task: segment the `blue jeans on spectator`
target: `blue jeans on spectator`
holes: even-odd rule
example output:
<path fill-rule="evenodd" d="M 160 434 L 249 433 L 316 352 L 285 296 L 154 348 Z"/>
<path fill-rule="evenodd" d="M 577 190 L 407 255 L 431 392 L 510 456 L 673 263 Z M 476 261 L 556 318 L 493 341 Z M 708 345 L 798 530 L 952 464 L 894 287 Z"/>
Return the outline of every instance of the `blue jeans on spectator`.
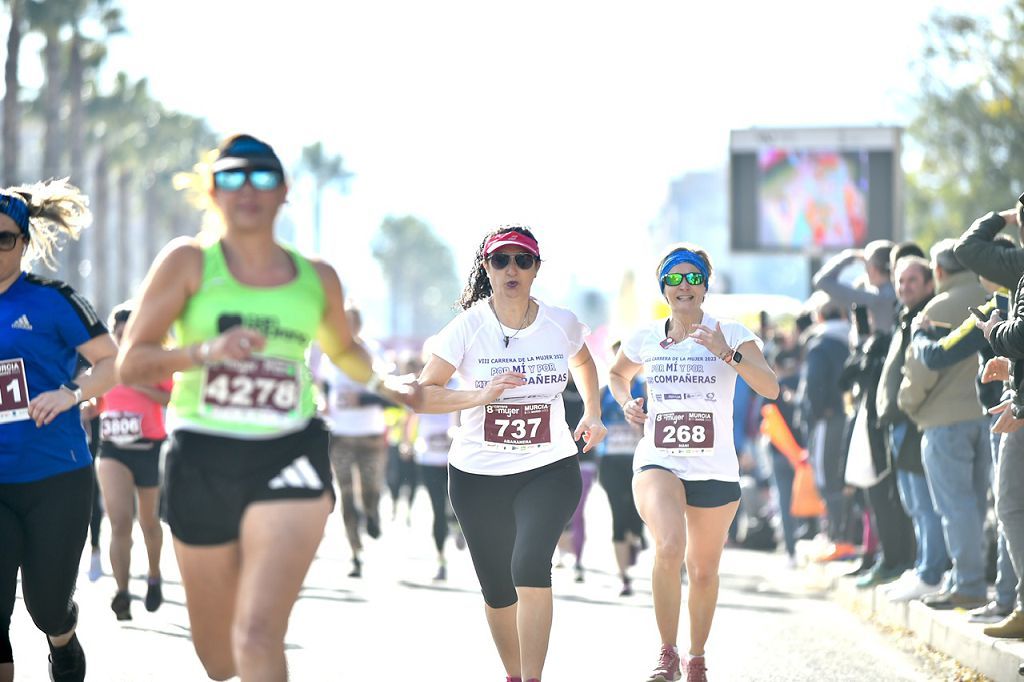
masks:
<path fill-rule="evenodd" d="M 997 604 L 1001 607 L 1008 608 L 1014 608 L 1017 600 L 1017 589 L 1018 579 L 1009 554 L 1004 525 L 1000 520 L 997 524 L 997 554 L 995 591 Z M 996 472 L 998 468 L 1001 434 L 991 433 L 991 448 L 993 463 L 992 483 L 995 487 Z M 992 418 L 993 426 L 998 418 L 998 414 Z"/>
<path fill-rule="evenodd" d="M 989 431 L 990 417 L 981 417 L 967 421 L 924 429 L 922 436 L 922 457 L 927 479 L 935 507 L 941 516 L 946 545 L 953 562 L 953 570 L 950 592 L 969 598 L 985 598 L 987 594 L 982 546 L 984 518 L 987 510 L 987 492 L 990 486 L 991 464 Z"/>
<path fill-rule="evenodd" d="M 897 461 L 897 485 L 903 506 L 914 526 L 917 542 L 917 554 L 915 570 L 921 580 L 930 585 L 936 585 L 941 581 L 943 573 L 948 569 L 950 562 L 943 531 L 941 518 L 935 509 L 925 474 L 899 469 Z M 907 423 L 901 423 L 890 427 L 890 446 L 893 453 L 899 452 L 907 432 Z"/>
<path fill-rule="evenodd" d="M 795 551 L 797 528 L 797 521 L 793 516 L 791 512 L 793 482 L 795 474 L 793 468 L 788 459 L 773 447 L 769 446 L 771 451 L 773 470 L 772 479 L 777 491 L 780 516 L 786 552 L 791 557 L 795 557 Z"/>

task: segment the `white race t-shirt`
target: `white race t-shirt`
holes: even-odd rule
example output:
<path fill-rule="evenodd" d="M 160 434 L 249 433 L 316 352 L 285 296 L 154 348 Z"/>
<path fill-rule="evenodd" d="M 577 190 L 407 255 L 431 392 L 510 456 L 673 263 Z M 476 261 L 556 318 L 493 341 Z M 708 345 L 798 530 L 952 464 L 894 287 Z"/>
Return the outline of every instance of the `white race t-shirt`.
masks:
<path fill-rule="evenodd" d="M 456 424 L 455 413 L 445 413 L 443 414 L 423 414 L 417 416 L 418 424 L 414 448 L 415 461 L 420 465 L 429 466 L 446 466 Z"/>
<path fill-rule="evenodd" d="M 368 395 L 366 386 L 354 380 L 333 364 L 326 354 L 322 354 L 315 375 L 317 380 L 326 382 L 328 386 L 326 399 L 327 403 L 327 422 L 333 434 L 352 437 L 360 436 L 381 435 L 387 428 L 382 404 L 360 405 L 361 397 Z"/>
<path fill-rule="evenodd" d="M 568 360 L 579 352 L 589 331 L 571 311 L 546 305 L 534 299 L 539 308 L 535 322 L 520 331 L 502 327 L 485 299 L 459 315 L 435 337 L 429 348 L 432 353 L 454 366 L 460 379 L 472 389 L 484 388 L 495 375 L 511 371 L 524 372 L 527 383 L 504 393 L 495 403 L 463 410 L 449 456 L 450 465 L 464 472 L 487 475 L 507 475 L 532 470 L 576 454 L 577 448 L 566 422 L 561 394 L 568 381 Z M 506 334 L 513 337 L 506 348 L 503 338 Z"/>
<path fill-rule="evenodd" d="M 739 471 L 733 436 L 733 403 L 737 371 L 689 337 L 664 349 L 660 344 L 666 338 L 664 318 L 631 336 L 622 347 L 623 354 L 633 362 L 643 364 L 648 394 L 646 403 L 648 414 L 643 437 L 637 447 L 633 464 L 634 472 L 647 465 L 663 466 L 685 480 L 739 481 Z M 734 349 L 751 340 L 763 349 L 762 341 L 739 322 L 728 320 L 718 320 L 705 313 L 702 324 L 712 329 L 720 322 L 728 346 Z"/>

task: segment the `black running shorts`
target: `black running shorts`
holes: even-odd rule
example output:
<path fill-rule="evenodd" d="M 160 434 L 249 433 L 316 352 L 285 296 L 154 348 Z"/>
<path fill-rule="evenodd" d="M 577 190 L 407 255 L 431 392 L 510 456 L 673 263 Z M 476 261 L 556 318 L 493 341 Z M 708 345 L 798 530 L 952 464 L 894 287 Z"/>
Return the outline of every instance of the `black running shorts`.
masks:
<path fill-rule="evenodd" d="M 135 487 L 155 487 L 159 485 L 159 469 L 160 449 L 164 441 L 149 441 L 139 444 L 134 444 L 130 447 L 120 447 L 109 441 L 101 442 L 99 453 L 100 458 L 117 460 L 132 472 Z"/>
<path fill-rule="evenodd" d="M 328 452 L 329 434 L 321 420 L 315 418 L 304 430 L 277 438 L 262 440 L 245 440 L 178 430 L 171 434 L 165 474 L 169 525 L 175 538 L 189 545 L 216 545 L 238 540 L 242 516 L 249 504 L 284 499 L 315 499 L 329 491 L 333 498 L 333 487 Z"/>

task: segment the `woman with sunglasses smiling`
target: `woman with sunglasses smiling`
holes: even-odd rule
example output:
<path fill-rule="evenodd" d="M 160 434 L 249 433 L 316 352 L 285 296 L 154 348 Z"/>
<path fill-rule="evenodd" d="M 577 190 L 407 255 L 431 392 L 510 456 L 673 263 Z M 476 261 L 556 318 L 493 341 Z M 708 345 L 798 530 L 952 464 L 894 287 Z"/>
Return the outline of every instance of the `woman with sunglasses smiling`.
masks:
<path fill-rule="evenodd" d="M 719 561 L 740 497 L 738 462 L 733 439 L 733 398 L 737 374 L 759 394 L 771 399 L 779 395 L 779 382 L 762 355 L 762 341 L 738 322 L 713 318 L 702 309 L 713 269 L 706 251 L 690 244 L 672 246 L 657 268 L 658 281 L 672 314 L 633 334 L 621 347 L 610 371 L 609 386 L 629 422 L 645 427 L 634 456 L 634 491 L 638 511 L 654 536 L 656 553 L 652 579 L 655 615 L 662 643 L 658 665 L 648 678 L 649 682 L 664 682 L 681 679 L 680 658 L 676 647 L 681 600 L 680 572 L 685 559 L 689 581 L 690 649 L 686 663 L 687 681 L 705 681 L 704 650 L 717 602 Z M 642 368 L 647 382 L 649 401 L 645 414 L 643 398 L 633 398 L 629 384 Z"/>
<path fill-rule="evenodd" d="M 559 537 L 579 502 L 582 483 L 575 441 L 583 436 L 588 452 L 602 440 L 606 431 L 601 421 L 596 367 L 584 340 L 588 330 L 571 311 L 546 305 L 529 294 L 540 267 L 539 246 L 530 229 L 515 226 L 495 229 L 482 241 L 460 304 L 464 310 L 428 346 L 430 357 L 419 378 L 424 399 L 417 412 L 441 413 L 459 410 L 461 419 L 449 452 L 449 495 L 462 529 L 482 588 L 489 628 L 510 682 L 539 680 L 547 652 L 552 618 L 551 559 Z M 562 394 L 571 371 L 585 403 L 585 412 L 574 432 L 567 429 Z M 455 372 L 471 390 L 455 390 L 446 387 Z"/>
<path fill-rule="evenodd" d="M 214 679 L 277 680 L 287 679 L 284 639 L 290 613 L 320 540 L 334 500 L 326 428 L 315 416 L 315 403 L 305 354 L 314 338 L 329 358 L 352 377 L 381 390 L 365 349 L 354 340 L 344 313 L 342 286 L 334 269 L 322 261 L 308 259 L 274 241 L 274 222 L 287 194 L 282 165 L 272 147 L 249 135 L 236 135 L 221 144 L 207 184 L 217 238 L 173 240 L 158 257 L 146 279 L 127 328 L 118 367 L 122 383 L 152 384 L 176 373 L 168 414 L 171 435 L 165 475 L 169 522 L 187 600 L 193 644 L 209 676 Z M 167 349 L 161 344 L 172 324 L 179 347 Z M 386 390 L 387 398 L 410 402 L 416 395 Z"/>
<path fill-rule="evenodd" d="M 85 678 L 86 658 L 75 633 L 79 609 L 72 599 L 91 514 L 93 487 L 92 459 L 81 422 L 79 403 L 105 393 L 114 383 L 115 343 L 89 303 L 66 284 L 27 273 L 37 260 L 54 269 L 53 253 L 59 238 L 76 238 L 90 219 L 86 198 L 63 180 L 0 190 L 0 682 L 10 682 L 15 674 L 9 632 L 19 568 L 25 605 L 37 627 L 46 634 L 50 650 L 51 679 L 61 682 L 79 682 Z M 92 365 L 91 370 L 75 376 L 79 354 Z"/>

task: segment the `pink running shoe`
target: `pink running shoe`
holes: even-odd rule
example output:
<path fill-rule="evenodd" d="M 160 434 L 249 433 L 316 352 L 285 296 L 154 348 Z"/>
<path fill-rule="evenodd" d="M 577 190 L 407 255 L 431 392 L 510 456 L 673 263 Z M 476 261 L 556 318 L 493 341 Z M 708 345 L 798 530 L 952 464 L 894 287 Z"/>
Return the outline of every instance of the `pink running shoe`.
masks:
<path fill-rule="evenodd" d="M 681 680 L 680 659 L 678 654 L 672 646 L 667 645 L 663 645 L 660 654 L 659 663 L 646 682 L 675 682 Z"/>
<path fill-rule="evenodd" d="M 704 656 L 691 656 L 687 663 L 687 682 L 707 682 L 705 659 Z"/>

